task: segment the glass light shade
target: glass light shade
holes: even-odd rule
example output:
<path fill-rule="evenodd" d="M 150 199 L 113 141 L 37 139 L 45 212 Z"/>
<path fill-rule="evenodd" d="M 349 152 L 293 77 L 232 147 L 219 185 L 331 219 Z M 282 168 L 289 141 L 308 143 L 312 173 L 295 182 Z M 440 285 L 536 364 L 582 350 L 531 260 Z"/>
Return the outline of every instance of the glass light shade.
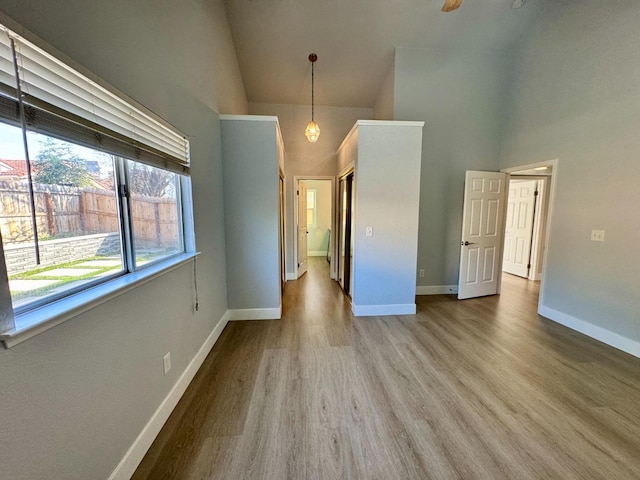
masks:
<path fill-rule="evenodd" d="M 320 134 L 320 130 L 319 126 L 314 120 L 310 121 L 305 130 L 305 134 L 307 138 L 310 142 L 315 143 L 318 139 Z"/>

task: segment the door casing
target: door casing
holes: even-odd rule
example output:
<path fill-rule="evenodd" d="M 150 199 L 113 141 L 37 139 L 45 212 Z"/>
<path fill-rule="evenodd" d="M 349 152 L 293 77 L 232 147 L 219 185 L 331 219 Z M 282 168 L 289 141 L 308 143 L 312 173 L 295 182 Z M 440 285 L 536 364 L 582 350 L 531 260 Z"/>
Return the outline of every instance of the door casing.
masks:
<path fill-rule="evenodd" d="M 295 201 L 293 202 L 295 226 L 298 222 L 298 201 L 296 193 L 299 189 L 299 181 L 312 180 L 331 180 L 331 226 L 330 244 L 332 249 L 332 253 L 330 261 L 330 279 L 337 279 L 335 256 L 336 214 L 336 176 L 320 176 L 302 175 L 293 177 L 294 197 Z M 298 269 L 298 244 L 299 238 L 297 226 L 294 230 L 293 254 L 294 260 L 293 264 L 295 278 L 299 278 Z"/>
<path fill-rule="evenodd" d="M 542 254 L 542 272 L 546 272 L 547 266 L 548 252 L 550 244 L 551 230 L 552 221 L 554 210 L 559 162 L 558 158 L 544 161 L 510 167 L 502 169 L 501 172 L 511 175 L 516 175 L 523 172 L 532 171 L 537 168 L 547 167 L 550 171 L 547 182 L 548 194 L 544 196 L 545 200 L 548 204 L 544 206 L 546 213 L 546 218 L 543 219 L 544 225 L 539 228 L 544 228 L 544 251 Z M 544 274 L 541 279 L 540 292 L 538 302 L 538 313 L 544 302 L 545 290 Z M 497 293 L 501 293 L 501 282 L 499 278 Z M 500 272 L 502 269 L 502 253 L 499 265 Z M 506 216 L 506 208 L 503 208 L 503 215 Z M 503 230 L 502 234 L 504 238 L 504 217 L 503 220 Z"/>
<path fill-rule="evenodd" d="M 542 254 L 542 269 L 535 268 L 543 272 L 547 272 L 548 258 L 548 252 L 550 245 L 551 230 L 555 204 L 557 182 L 559 163 L 559 159 L 554 159 L 511 167 L 500 170 L 511 175 L 534 170 L 536 168 L 548 167 L 551 171 L 545 186 L 548 190 L 547 194 L 543 196 L 543 201 L 548 203 L 542 207 L 546 213 L 546 217 L 541 222 L 540 228 L 544 229 L 544 244 L 544 250 Z M 538 313 L 544 304 L 545 290 L 545 275 L 543 274 L 541 279 L 539 299 L 538 300 Z"/>

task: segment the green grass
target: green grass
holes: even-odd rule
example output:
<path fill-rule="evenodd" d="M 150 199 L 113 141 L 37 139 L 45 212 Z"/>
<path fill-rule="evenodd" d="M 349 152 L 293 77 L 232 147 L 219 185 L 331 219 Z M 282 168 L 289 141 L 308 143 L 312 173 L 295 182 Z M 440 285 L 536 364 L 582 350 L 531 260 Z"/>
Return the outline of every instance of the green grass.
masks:
<path fill-rule="evenodd" d="M 10 275 L 8 280 L 25 280 L 34 279 L 32 277 L 41 273 L 62 268 L 89 268 L 93 271 L 97 270 L 97 268 L 91 267 L 78 267 L 77 265 L 90 261 L 98 260 L 102 260 L 105 258 L 93 256 L 95 257 L 90 257 L 65 263 L 45 267 L 41 267 L 17 274 Z M 101 271 L 105 271 L 115 267 L 100 267 Z M 36 279 L 47 279 L 45 278 L 39 277 Z M 79 277 L 71 277 L 75 279 Z M 55 278 L 62 278 L 56 276 Z"/>
<path fill-rule="evenodd" d="M 88 261 L 99 260 L 103 260 L 105 257 L 95 257 L 95 256 L 51 266 L 38 268 L 25 272 L 9 276 L 9 280 L 53 280 L 57 282 L 49 285 L 31 290 L 18 292 L 12 292 L 12 300 L 17 301 L 29 297 L 34 297 L 43 296 L 52 290 L 59 288 L 67 284 L 95 278 L 104 273 L 112 270 L 117 271 L 119 267 L 115 266 L 99 267 L 83 267 L 79 265 Z M 55 270 L 62 268 L 87 269 L 87 274 L 78 276 L 40 275 L 47 272 Z"/>
<path fill-rule="evenodd" d="M 8 280 L 51 280 L 56 282 L 46 286 L 25 291 L 19 291 L 12 292 L 12 299 L 14 302 L 29 297 L 41 297 L 45 296 L 51 291 L 72 283 L 95 279 L 102 274 L 109 271 L 117 271 L 122 267 L 115 266 L 97 267 L 81 266 L 83 263 L 96 260 L 104 260 L 109 257 L 92 256 L 82 259 L 50 266 L 35 268 L 26 272 L 10 275 Z M 46 275 L 46 272 L 64 268 L 87 269 L 87 274 L 78 276 Z M 157 255 L 146 255 L 138 257 L 137 262 L 156 260 Z"/>

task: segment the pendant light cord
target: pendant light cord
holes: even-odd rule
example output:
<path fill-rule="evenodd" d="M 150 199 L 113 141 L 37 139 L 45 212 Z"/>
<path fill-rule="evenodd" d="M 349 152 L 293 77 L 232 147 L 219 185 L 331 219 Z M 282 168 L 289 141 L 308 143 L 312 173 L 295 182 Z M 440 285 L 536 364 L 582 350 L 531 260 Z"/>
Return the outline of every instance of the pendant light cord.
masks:
<path fill-rule="evenodd" d="M 312 60 L 312 121 L 314 121 L 314 63 Z"/>

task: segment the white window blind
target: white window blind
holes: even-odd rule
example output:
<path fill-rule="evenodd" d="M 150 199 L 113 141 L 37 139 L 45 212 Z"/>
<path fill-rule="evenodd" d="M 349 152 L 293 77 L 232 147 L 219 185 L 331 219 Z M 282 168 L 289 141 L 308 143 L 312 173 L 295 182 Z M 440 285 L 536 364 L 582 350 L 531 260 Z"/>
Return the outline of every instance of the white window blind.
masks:
<path fill-rule="evenodd" d="M 5 94 L 15 96 L 16 89 L 15 72 L 10 40 L 6 32 L 6 29 L 0 25 L 0 87 Z"/>
<path fill-rule="evenodd" d="M 0 82 L 15 89 L 15 74 L 11 84 L 12 61 L 11 38 L 15 46 L 21 90 L 25 104 L 35 107 L 27 123 L 36 130 L 49 131 L 55 135 L 57 129 L 55 116 L 59 116 L 100 133 L 87 136 L 86 131 L 75 140 L 127 156 L 151 165 L 185 174 L 189 174 L 189 142 L 181 133 L 159 121 L 75 70 L 15 33 L 5 28 L 4 34 L 0 35 Z M 126 144 L 129 148 L 121 146 L 113 147 L 114 143 Z M 5 57 L 8 53 L 8 64 Z"/>

